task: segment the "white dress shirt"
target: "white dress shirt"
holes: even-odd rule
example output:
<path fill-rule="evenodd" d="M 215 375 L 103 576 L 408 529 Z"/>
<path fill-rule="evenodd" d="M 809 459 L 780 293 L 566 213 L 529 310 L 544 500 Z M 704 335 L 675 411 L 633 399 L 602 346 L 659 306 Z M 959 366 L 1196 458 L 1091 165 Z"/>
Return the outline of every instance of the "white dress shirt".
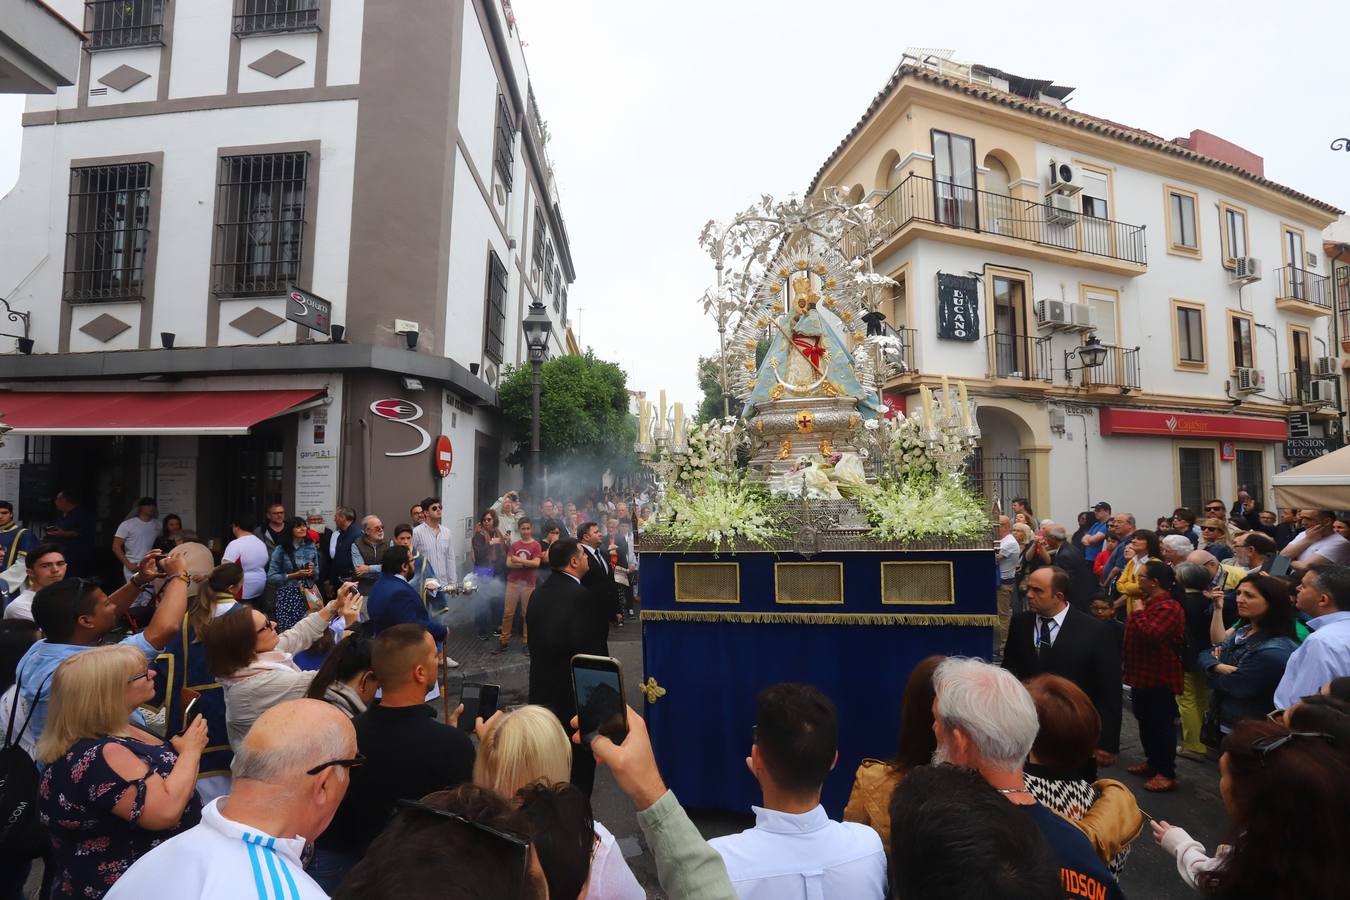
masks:
<path fill-rule="evenodd" d="M 996 556 L 1000 570 L 1000 581 L 1005 582 L 1015 579 L 1017 567 L 1020 561 L 1022 549 L 1015 536 L 1010 533 L 1001 539 L 998 546 Z"/>
<path fill-rule="evenodd" d="M 1037 613 L 1034 620 L 1033 637 L 1033 646 L 1038 649 L 1040 644 L 1040 632 L 1043 618 L 1049 619 L 1050 647 L 1054 644 L 1069 609 L 1067 604 L 1053 617 L 1043 617 Z"/>
<path fill-rule="evenodd" d="M 791 814 L 752 806 L 756 819 L 756 827 L 734 835 L 714 839 L 708 842 L 722 857 L 735 890 L 740 900 L 824 900 L 843 897 L 849 900 L 884 900 L 886 893 L 886 857 L 879 834 L 867 825 L 830 821 L 822 805 L 804 814 Z"/>
<path fill-rule="evenodd" d="M 430 523 L 424 522 L 413 528 L 413 544 L 416 551 L 427 559 L 436 578 L 442 585 L 448 585 L 458 580 L 456 554 L 450 529 L 442 523 L 439 529 L 435 529 Z"/>
<path fill-rule="evenodd" d="M 1319 556 L 1335 565 L 1345 565 L 1350 564 L 1350 541 L 1335 532 L 1314 543 L 1299 556 L 1299 561 L 1309 563 Z"/>

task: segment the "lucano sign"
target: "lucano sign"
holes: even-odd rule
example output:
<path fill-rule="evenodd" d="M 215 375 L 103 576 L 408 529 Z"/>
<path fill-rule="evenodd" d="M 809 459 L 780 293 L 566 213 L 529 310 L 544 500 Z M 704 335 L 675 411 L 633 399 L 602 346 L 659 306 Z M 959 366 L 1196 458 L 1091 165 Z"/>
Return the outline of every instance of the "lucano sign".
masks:
<path fill-rule="evenodd" d="M 980 331 L 979 318 L 978 279 L 974 277 L 940 274 L 938 276 L 938 337 L 943 339 L 973 342 L 978 340 Z"/>

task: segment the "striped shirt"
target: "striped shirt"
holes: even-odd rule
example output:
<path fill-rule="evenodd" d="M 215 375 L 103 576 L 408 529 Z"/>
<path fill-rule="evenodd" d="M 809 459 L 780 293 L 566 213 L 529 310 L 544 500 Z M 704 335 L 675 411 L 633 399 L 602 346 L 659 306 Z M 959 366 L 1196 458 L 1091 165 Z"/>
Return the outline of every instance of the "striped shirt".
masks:
<path fill-rule="evenodd" d="M 202 900 L 327 900 L 328 896 L 304 871 L 300 858 L 306 841 L 298 836 L 286 839 L 270 836 L 224 817 L 218 809 L 222 797 L 204 806 L 200 824 L 161 844 L 135 862 L 106 895 L 106 900 L 140 900 L 147 897 L 198 898 Z"/>

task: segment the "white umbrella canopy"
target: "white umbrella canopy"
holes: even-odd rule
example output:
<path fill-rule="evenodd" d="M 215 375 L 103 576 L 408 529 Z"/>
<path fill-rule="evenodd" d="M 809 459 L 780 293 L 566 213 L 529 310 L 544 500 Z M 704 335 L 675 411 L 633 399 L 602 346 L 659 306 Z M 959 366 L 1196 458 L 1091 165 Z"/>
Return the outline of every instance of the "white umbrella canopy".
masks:
<path fill-rule="evenodd" d="M 1342 510 L 1350 510 L 1350 447 L 1345 447 L 1313 460 L 1301 464 L 1275 476 L 1272 482 L 1277 506 L 1284 508 L 1304 509 L 1308 508 Z"/>

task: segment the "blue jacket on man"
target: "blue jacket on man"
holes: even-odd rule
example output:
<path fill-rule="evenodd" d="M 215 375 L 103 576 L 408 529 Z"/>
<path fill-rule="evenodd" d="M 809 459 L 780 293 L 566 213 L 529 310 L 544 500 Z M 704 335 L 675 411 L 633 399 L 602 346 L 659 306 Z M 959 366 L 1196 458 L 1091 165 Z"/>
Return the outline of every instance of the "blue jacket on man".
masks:
<path fill-rule="evenodd" d="M 421 596 L 410 584 L 397 574 L 382 573 L 371 588 L 368 600 L 369 621 L 374 635 L 386 629 L 404 623 L 414 622 L 423 626 L 429 631 L 437 643 L 443 642 L 447 635 L 447 628 L 439 622 L 431 620 Z"/>
<path fill-rule="evenodd" d="M 354 521 L 349 527 L 338 533 L 335 549 L 330 561 L 329 576 L 335 590 L 345 581 L 354 580 L 355 576 L 352 558 L 352 548 L 354 544 L 363 534 L 363 530 L 358 521 Z"/>

